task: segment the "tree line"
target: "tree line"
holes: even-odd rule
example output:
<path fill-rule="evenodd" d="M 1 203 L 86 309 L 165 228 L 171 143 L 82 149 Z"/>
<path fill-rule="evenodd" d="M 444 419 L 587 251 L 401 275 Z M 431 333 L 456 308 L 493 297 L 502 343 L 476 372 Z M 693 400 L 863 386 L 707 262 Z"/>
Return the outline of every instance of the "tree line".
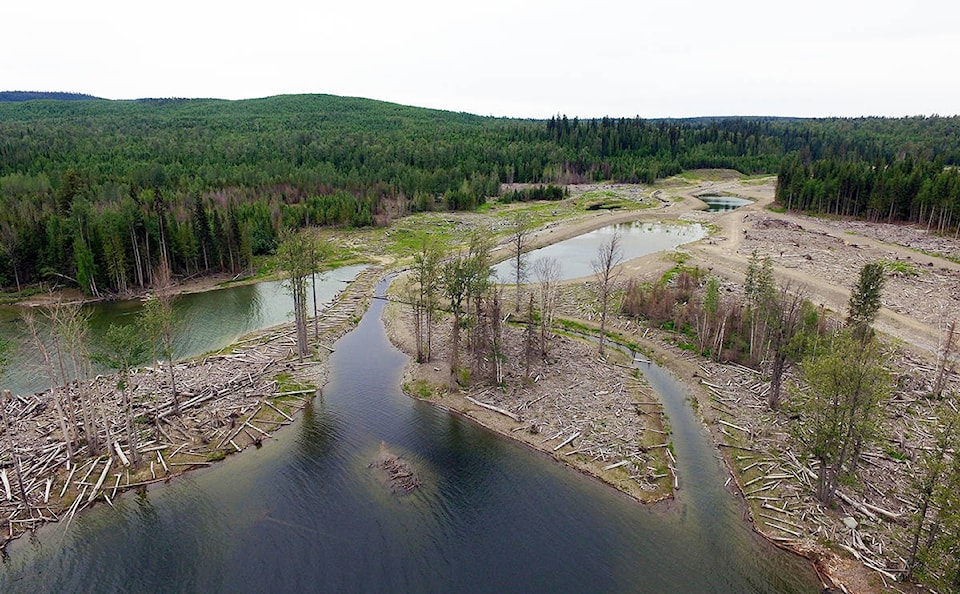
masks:
<path fill-rule="evenodd" d="M 693 168 L 730 168 L 749 174 L 782 172 L 783 197 L 791 208 L 837 210 L 861 217 L 876 212 L 890 217 L 935 220 L 942 229 L 957 224 L 954 178 L 934 172 L 960 164 L 957 118 L 852 119 L 726 118 L 659 120 L 624 118 L 524 120 L 483 117 L 402 106 L 362 99 L 307 95 L 239 101 L 168 99 L 125 101 L 95 100 L 0 102 L 0 287 L 13 289 L 43 281 L 72 284 L 93 295 L 145 288 L 156 265 L 165 260 L 176 277 L 224 270 L 236 274 L 252 266 L 257 256 L 274 252 L 283 233 L 304 227 L 384 225 L 411 212 L 431 210 L 469 210 L 500 194 L 501 184 L 530 183 L 543 189 L 510 192 L 503 200 L 560 199 L 565 184 L 605 180 L 646 183 Z M 849 183 L 853 198 L 827 182 L 829 163 L 858 163 L 854 161 L 893 163 L 890 180 Z M 873 170 L 848 164 L 858 180 Z"/>

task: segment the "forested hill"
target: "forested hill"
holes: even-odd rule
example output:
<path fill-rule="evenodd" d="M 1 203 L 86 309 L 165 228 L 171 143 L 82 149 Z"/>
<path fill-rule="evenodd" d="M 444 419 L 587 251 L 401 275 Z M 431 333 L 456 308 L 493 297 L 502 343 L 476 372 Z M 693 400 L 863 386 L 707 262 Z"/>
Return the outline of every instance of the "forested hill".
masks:
<path fill-rule="evenodd" d="M 907 170 L 917 178 L 916 190 L 945 170 L 947 205 L 960 156 L 959 118 L 858 119 L 714 118 L 671 120 L 554 118 L 539 121 L 491 118 L 326 95 L 297 95 L 238 101 L 209 99 L 71 100 L 42 99 L 0 103 L 0 287 L 51 278 L 70 279 L 88 292 L 119 291 L 148 283 L 151 269 L 165 254 L 177 274 L 244 269 L 255 255 L 271 252 L 282 229 L 306 225 L 378 225 L 418 209 L 473 209 L 483 198 L 498 195 L 501 182 L 556 183 L 607 180 L 645 183 L 692 168 L 725 167 L 748 173 L 783 173 L 784 194 L 806 209 L 829 204 L 813 197 L 838 190 L 832 179 L 836 171 Z M 914 207 L 894 208 L 896 216 L 910 215 Z M 905 189 L 895 199 L 916 201 Z"/>
<path fill-rule="evenodd" d="M 76 100 L 95 100 L 100 99 L 94 96 L 80 93 L 60 92 L 15 91 L 0 91 L 0 102 L 11 102 L 28 101 L 40 99 L 59 100 L 67 101 Z"/>

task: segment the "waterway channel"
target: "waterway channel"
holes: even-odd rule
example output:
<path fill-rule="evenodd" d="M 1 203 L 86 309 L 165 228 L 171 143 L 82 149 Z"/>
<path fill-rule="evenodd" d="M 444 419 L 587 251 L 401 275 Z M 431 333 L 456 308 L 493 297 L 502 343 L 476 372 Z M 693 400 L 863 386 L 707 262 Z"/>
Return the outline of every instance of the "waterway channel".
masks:
<path fill-rule="evenodd" d="M 676 502 L 644 507 L 616 491 L 545 456 L 402 393 L 399 383 L 406 357 L 389 343 L 381 321 L 382 301 L 375 300 L 357 328 L 334 345 L 329 382 L 298 422 L 259 449 L 241 453 L 210 469 L 195 472 L 148 491 L 119 498 L 114 509 L 102 504 L 77 516 L 69 527 L 55 524 L 12 544 L 0 568 L 0 592 L 293 592 L 815 592 L 818 584 L 808 562 L 770 546 L 751 531 L 735 498 L 723 488 L 724 475 L 706 436 L 685 400 L 682 386 L 656 365 L 643 364 L 642 370 L 662 398 L 671 423 L 682 489 Z M 369 467 L 382 440 L 421 471 L 423 487 L 406 497 L 392 496 Z"/>

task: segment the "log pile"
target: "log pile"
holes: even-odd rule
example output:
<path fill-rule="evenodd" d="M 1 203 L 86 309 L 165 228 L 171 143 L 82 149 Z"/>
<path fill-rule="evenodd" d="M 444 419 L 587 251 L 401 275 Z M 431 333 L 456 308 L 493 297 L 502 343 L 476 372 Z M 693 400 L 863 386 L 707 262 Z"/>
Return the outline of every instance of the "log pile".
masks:
<path fill-rule="evenodd" d="M 123 403 L 113 377 L 99 376 L 85 385 L 95 397 L 107 423 L 98 436 L 109 450 L 93 456 L 86 445 L 74 445 L 74 461 L 67 460 L 66 445 L 52 402 L 52 391 L 29 395 L 10 395 L 5 407 L 10 426 L 9 435 L 0 422 L 0 545 L 45 523 L 71 517 L 99 499 L 111 504 L 118 492 L 164 480 L 193 467 L 210 465 L 226 456 L 267 439 L 278 429 L 292 422 L 295 411 L 305 406 L 323 380 L 323 362 L 329 348 L 318 349 L 318 358 L 300 364 L 295 357 L 295 331 L 289 323 L 246 337 L 222 352 L 174 364 L 182 416 L 173 415 L 168 372 L 160 364 L 138 370 L 130 377 L 142 464 L 133 469 L 129 447 L 125 440 Z M 369 268 L 352 283 L 349 294 L 341 294 L 320 320 L 320 345 L 328 345 L 347 332 L 364 305 L 381 271 Z M 78 399 L 80 386 L 75 382 L 65 388 L 72 399 Z M 284 377 L 285 385 L 302 383 L 303 389 L 283 388 L 277 378 Z"/>

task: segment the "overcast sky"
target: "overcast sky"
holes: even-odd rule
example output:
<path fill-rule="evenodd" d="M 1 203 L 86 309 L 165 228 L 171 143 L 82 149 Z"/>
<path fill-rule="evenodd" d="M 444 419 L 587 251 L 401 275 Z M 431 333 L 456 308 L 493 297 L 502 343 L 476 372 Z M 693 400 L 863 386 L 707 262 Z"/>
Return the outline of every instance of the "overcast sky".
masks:
<path fill-rule="evenodd" d="M 236 99 L 295 93 L 329 93 L 486 115 L 541 118 L 553 115 L 671 117 L 720 115 L 843 116 L 960 115 L 960 1 L 814 0 L 787 3 L 774 0 L 633 0 L 486 0 L 480 3 L 439 0 L 244 1 L 30 0 L 5 2 L 0 10 L 4 33 L 0 40 L 0 90 L 72 91 L 114 99 L 149 97 L 212 97 Z"/>

